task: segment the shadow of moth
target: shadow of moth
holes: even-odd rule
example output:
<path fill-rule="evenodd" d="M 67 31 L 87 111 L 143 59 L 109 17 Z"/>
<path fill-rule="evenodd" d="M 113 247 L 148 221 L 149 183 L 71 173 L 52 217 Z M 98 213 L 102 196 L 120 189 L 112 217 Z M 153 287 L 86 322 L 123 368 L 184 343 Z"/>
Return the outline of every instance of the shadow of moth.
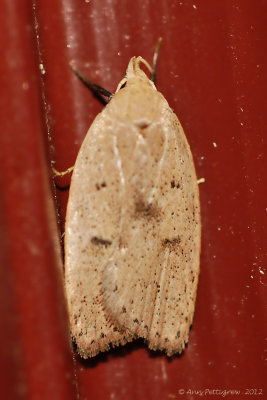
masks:
<path fill-rule="evenodd" d="M 129 63 L 125 78 L 121 81 L 115 94 L 103 110 L 94 120 L 83 142 L 76 161 L 71 181 L 66 220 L 65 239 L 65 281 L 72 336 L 82 357 L 92 357 L 114 346 L 126 343 L 137 337 L 143 337 L 151 350 L 163 350 L 168 356 L 182 352 L 187 342 L 194 312 L 199 269 L 201 225 L 200 220 L 199 190 L 191 151 L 179 120 L 163 96 L 141 68 L 141 63 L 151 68 L 142 57 L 132 57 Z"/>

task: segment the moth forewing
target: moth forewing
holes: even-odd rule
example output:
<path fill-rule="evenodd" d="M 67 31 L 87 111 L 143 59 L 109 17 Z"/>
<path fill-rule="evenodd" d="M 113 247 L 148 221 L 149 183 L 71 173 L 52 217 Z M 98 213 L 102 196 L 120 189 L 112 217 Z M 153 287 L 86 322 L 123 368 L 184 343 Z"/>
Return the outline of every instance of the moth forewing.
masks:
<path fill-rule="evenodd" d="M 200 242 L 200 214 L 198 185 L 192 155 L 181 125 L 161 94 L 150 89 L 143 76 L 139 79 L 137 67 L 136 76 L 115 100 L 113 107 L 121 108 L 127 98 L 132 100 L 130 107 L 131 124 L 136 126 L 135 133 L 136 143 L 132 148 L 131 160 L 121 163 L 121 173 L 124 177 L 125 186 L 124 190 L 126 194 L 122 216 L 121 231 L 117 233 L 121 238 L 121 246 L 113 254 L 103 272 L 102 285 L 105 308 L 112 320 L 122 328 L 128 328 L 132 334 L 143 337 L 148 341 L 150 348 L 164 350 L 169 355 L 182 351 L 188 339 L 190 327 L 193 317 L 199 270 Z M 141 127 L 135 122 L 140 120 L 140 104 L 147 105 L 142 110 L 143 118 L 146 122 L 145 127 Z M 124 130 L 129 130 L 129 120 L 125 117 Z M 123 129 L 121 138 L 118 133 L 116 141 L 118 146 L 123 138 Z M 120 124 L 123 118 L 128 114 L 120 115 Z"/>
<path fill-rule="evenodd" d="M 107 126 L 105 118 L 106 108 L 95 120 L 83 143 L 77 158 L 71 182 L 66 221 L 65 240 L 65 281 L 70 319 L 71 333 L 77 345 L 79 353 L 85 358 L 93 356 L 102 351 L 108 350 L 110 344 L 114 345 L 123 344 L 132 339 L 128 332 L 120 332 L 110 321 L 109 317 L 103 309 L 101 286 L 101 278 L 102 270 L 107 263 L 112 253 L 117 249 L 118 239 L 115 233 L 119 225 L 118 215 L 122 206 L 116 192 L 116 186 L 111 184 L 119 179 L 116 157 L 111 156 L 113 145 L 112 128 Z"/>

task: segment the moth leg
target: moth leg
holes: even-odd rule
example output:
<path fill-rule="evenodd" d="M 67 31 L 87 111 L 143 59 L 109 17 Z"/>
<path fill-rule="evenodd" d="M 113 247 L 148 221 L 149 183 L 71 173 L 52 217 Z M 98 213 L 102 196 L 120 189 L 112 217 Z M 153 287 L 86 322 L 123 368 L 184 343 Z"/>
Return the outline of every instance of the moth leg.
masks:
<path fill-rule="evenodd" d="M 124 85 L 127 83 L 127 79 L 125 76 L 119 83 L 115 93 L 117 93 L 122 87 Z"/>
<path fill-rule="evenodd" d="M 154 53 L 152 65 L 152 69 L 150 75 L 150 79 L 155 85 L 156 83 L 156 71 L 158 59 L 160 47 L 161 47 L 162 39 L 161 37 L 160 37 L 157 42 L 156 47 Z"/>
<path fill-rule="evenodd" d="M 74 166 L 71 167 L 66 170 L 62 172 L 57 171 L 55 168 L 52 168 L 52 170 L 55 176 L 59 176 L 61 177 L 66 175 L 72 172 L 74 168 Z"/>
<path fill-rule="evenodd" d="M 107 104 L 108 101 L 104 98 L 106 97 L 109 101 L 113 95 L 112 93 L 100 86 L 92 82 L 81 74 L 73 65 L 74 64 L 70 63 L 70 66 L 75 75 L 82 81 L 84 85 L 90 89 L 98 98 L 106 104 Z"/>
<path fill-rule="evenodd" d="M 201 178 L 197 180 L 197 184 L 200 184 L 205 183 L 205 178 Z"/>

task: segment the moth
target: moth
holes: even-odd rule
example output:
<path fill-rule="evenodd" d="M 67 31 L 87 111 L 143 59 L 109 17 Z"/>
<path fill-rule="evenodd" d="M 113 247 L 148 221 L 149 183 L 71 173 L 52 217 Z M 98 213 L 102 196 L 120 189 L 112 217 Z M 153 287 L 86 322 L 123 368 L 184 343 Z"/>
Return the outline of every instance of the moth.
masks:
<path fill-rule="evenodd" d="M 199 272 L 201 230 L 199 192 L 197 179 L 192 154 L 181 124 L 164 97 L 156 88 L 153 80 L 160 40 L 154 58 L 153 68 L 140 56 L 131 58 L 124 78 L 119 84 L 116 92 L 100 114 L 94 120 L 84 140 L 76 160 L 71 181 L 65 227 L 65 283 L 72 339 L 76 342 L 79 354 L 85 358 L 92 357 L 114 346 L 122 345 L 138 337 L 144 338 L 150 349 L 164 351 L 168 356 L 182 352 L 188 340 L 194 312 Z M 88 82 L 92 89 L 107 95 L 105 90 Z M 150 70 L 152 79 L 141 69 L 142 64 Z"/>

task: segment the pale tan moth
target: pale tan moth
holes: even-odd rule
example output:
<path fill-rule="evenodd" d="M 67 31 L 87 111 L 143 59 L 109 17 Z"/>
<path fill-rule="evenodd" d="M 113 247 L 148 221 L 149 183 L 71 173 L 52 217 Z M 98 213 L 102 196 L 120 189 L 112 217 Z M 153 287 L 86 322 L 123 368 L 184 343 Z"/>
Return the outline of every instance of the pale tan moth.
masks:
<path fill-rule="evenodd" d="M 153 68 L 141 57 L 131 58 L 124 78 L 119 84 L 116 92 L 104 109 L 94 120 L 83 142 L 75 164 L 71 181 L 65 228 L 65 283 L 72 336 L 82 357 L 91 357 L 116 345 L 123 344 L 140 336 L 145 339 L 150 349 L 163 351 L 169 356 L 182 351 L 187 343 L 194 312 L 199 271 L 201 226 L 198 184 L 192 154 L 180 122 L 161 93 L 158 92 L 153 82 L 140 67 L 143 63 L 154 74 L 160 40 L 155 53 Z M 89 86 L 105 95 L 110 94 L 94 84 L 86 82 Z"/>

